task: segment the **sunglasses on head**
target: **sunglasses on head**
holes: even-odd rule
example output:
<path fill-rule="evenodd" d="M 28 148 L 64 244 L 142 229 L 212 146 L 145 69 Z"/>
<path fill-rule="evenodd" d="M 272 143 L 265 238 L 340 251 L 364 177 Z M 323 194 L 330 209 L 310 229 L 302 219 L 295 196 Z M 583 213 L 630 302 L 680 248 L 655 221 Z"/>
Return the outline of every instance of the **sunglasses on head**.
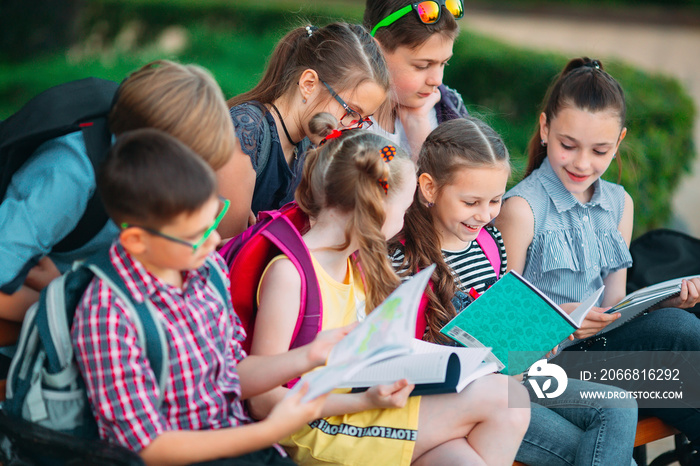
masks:
<path fill-rule="evenodd" d="M 441 6 L 443 6 L 457 19 L 462 18 L 464 14 L 464 9 L 463 0 L 425 0 L 427 1 L 418 2 L 407 5 L 384 18 L 372 29 L 371 36 L 374 36 L 377 30 L 382 27 L 386 27 L 392 24 L 407 14 L 413 9 L 416 13 L 420 21 L 424 24 L 434 24 L 439 20 L 441 12 Z"/>
<path fill-rule="evenodd" d="M 220 204 L 218 214 L 214 221 L 206 230 L 198 241 L 193 243 L 193 242 L 165 234 L 155 229 L 139 225 L 124 223 L 120 225 L 122 229 L 133 228 L 138 228 L 151 234 L 191 248 L 193 252 L 196 252 L 209 238 L 216 229 L 227 212 L 230 205 L 230 200 L 219 197 Z"/>

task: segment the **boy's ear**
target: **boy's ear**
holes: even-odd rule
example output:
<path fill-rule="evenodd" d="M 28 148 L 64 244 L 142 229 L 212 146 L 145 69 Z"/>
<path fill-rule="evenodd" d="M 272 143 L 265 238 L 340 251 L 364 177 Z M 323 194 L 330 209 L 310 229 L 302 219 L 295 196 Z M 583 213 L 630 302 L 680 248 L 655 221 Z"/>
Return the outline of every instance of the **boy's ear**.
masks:
<path fill-rule="evenodd" d="M 305 69 L 302 73 L 299 79 L 299 88 L 301 93 L 302 99 L 309 99 L 320 82 L 320 78 L 314 69 Z"/>
<path fill-rule="evenodd" d="M 132 255 L 141 255 L 146 249 L 146 239 L 145 237 L 147 233 L 143 230 L 136 227 L 129 227 L 121 231 L 119 235 L 119 240 L 121 244 L 128 253 Z"/>
<path fill-rule="evenodd" d="M 543 140 L 546 145 L 548 142 L 548 135 L 549 129 L 546 115 L 543 111 L 540 115 L 539 119 L 540 135 L 542 142 Z"/>
<path fill-rule="evenodd" d="M 433 203 L 437 196 L 437 186 L 432 176 L 427 173 L 422 173 L 418 178 L 418 182 L 422 197 L 429 203 Z"/>

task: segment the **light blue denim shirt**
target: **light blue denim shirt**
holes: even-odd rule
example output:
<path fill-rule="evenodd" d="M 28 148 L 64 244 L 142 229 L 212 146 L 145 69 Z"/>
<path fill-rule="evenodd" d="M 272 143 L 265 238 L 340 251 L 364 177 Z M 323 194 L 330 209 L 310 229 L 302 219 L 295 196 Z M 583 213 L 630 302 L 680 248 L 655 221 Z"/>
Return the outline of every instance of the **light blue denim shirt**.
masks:
<path fill-rule="evenodd" d="M 599 179 L 594 184 L 594 194 L 588 203 L 582 204 L 566 189 L 546 158 L 541 166 L 525 179 L 505 194 L 504 199 L 518 195 L 527 201 L 534 215 L 534 238 L 528 249 L 523 276 L 539 288 L 556 303 L 580 302 L 603 285 L 603 279 L 609 274 L 617 270 L 631 267 L 632 259 L 629 250 L 618 228 L 624 210 L 625 192 L 622 186 Z"/>
<path fill-rule="evenodd" d="M 22 285 L 29 269 L 41 258 L 48 254 L 61 272 L 65 272 L 75 259 L 82 259 L 102 248 L 107 249 L 119 231 L 112 220 L 90 241 L 78 249 L 61 253 L 51 253 L 52 247 L 73 230 L 84 213 L 88 201 L 96 188 L 95 173 L 87 156 L 82 132 L 75 132 L 46 142 L 40 146 L 30 158 L 13 176 L 6 195 L 0 206 L 0 291 L 11 294 Z"/>

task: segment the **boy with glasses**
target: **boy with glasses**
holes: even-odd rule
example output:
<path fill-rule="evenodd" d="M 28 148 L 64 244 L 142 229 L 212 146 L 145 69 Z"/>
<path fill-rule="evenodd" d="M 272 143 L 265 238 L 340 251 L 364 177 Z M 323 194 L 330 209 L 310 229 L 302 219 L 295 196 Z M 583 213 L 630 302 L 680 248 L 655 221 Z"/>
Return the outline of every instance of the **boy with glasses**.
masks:
<path fill-rule="evenodd" d="M 240 346 L 246 336 L 231 306 L 229 295 L 221 296 L 213 284 L 214 276 L 221 276 L 228 287 L 223 260 L 214 252 L 221 236 L 215 231 L 229 204 L 216 195 L 216 177 L 209 166 L 182 143 L 158 130 L 146 129 L 126 133 L 117 139 L 98 176 L 98 189 L 108 214 L 122 230 L 110 249 L 110 260 L 136 301 L 150 300 L 167 339 L 170 367 L 164 393 L 160 393 L 156 376 L 138 339 L 138 332 L 122 301 L 106 282 L 96 277 L 87 289 L 77 309 L 72 331 L 75 353 L 101 437 L 138 452 L 147 463 L 187 464 L 217 460 L 217 464 L 292 464 L 274 443 L 317 417 L 324 401 L 321 397 L 308 403 L 301 403 L 299 394 L 283 400 L 264 421 L 254 423 L 245 410 L 242 400 L 273 388 L 324 362 L 332 346 L 347 330 L 322 335 L 311 344 L 275 357 L 247 357 Z"/>

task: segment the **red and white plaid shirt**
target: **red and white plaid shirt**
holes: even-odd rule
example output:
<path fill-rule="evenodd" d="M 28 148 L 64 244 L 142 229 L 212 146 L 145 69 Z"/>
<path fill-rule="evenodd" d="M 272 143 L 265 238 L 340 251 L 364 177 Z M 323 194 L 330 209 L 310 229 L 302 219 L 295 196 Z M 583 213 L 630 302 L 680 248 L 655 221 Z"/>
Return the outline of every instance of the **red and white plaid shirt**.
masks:
<path fill-rule="evenodd" d="M 216 272 L 207 264 L 185 274 L 182 289 L 168 285 L 152 275 L 116 242 L 110 249 L 110 259 L 138 303 L 149 298 L 160 312 L 161 322 L 169 343 L 170 369 L 162 405 L 158 408 L 159 390 L 156 377 L 137 339 L 137 330 L 125 310 L 123 303 L 102 280 L 94 279 L 86 291 L 76 313 L 72 333 L 76 357 L 87 386 L 88 395 L 101 437 L 139 452 L 164 431 L 218 429 L 252 422 L 240 399 L 240 385 L 236 366 L 246 356 L 241 346 L 245 333 L 237 316 L 232 310 L 229 294 L 223 303 L 208 281 L 209 275 Z M 216 252 L 212 255 L 224 271 L 226 266 Z"/>

